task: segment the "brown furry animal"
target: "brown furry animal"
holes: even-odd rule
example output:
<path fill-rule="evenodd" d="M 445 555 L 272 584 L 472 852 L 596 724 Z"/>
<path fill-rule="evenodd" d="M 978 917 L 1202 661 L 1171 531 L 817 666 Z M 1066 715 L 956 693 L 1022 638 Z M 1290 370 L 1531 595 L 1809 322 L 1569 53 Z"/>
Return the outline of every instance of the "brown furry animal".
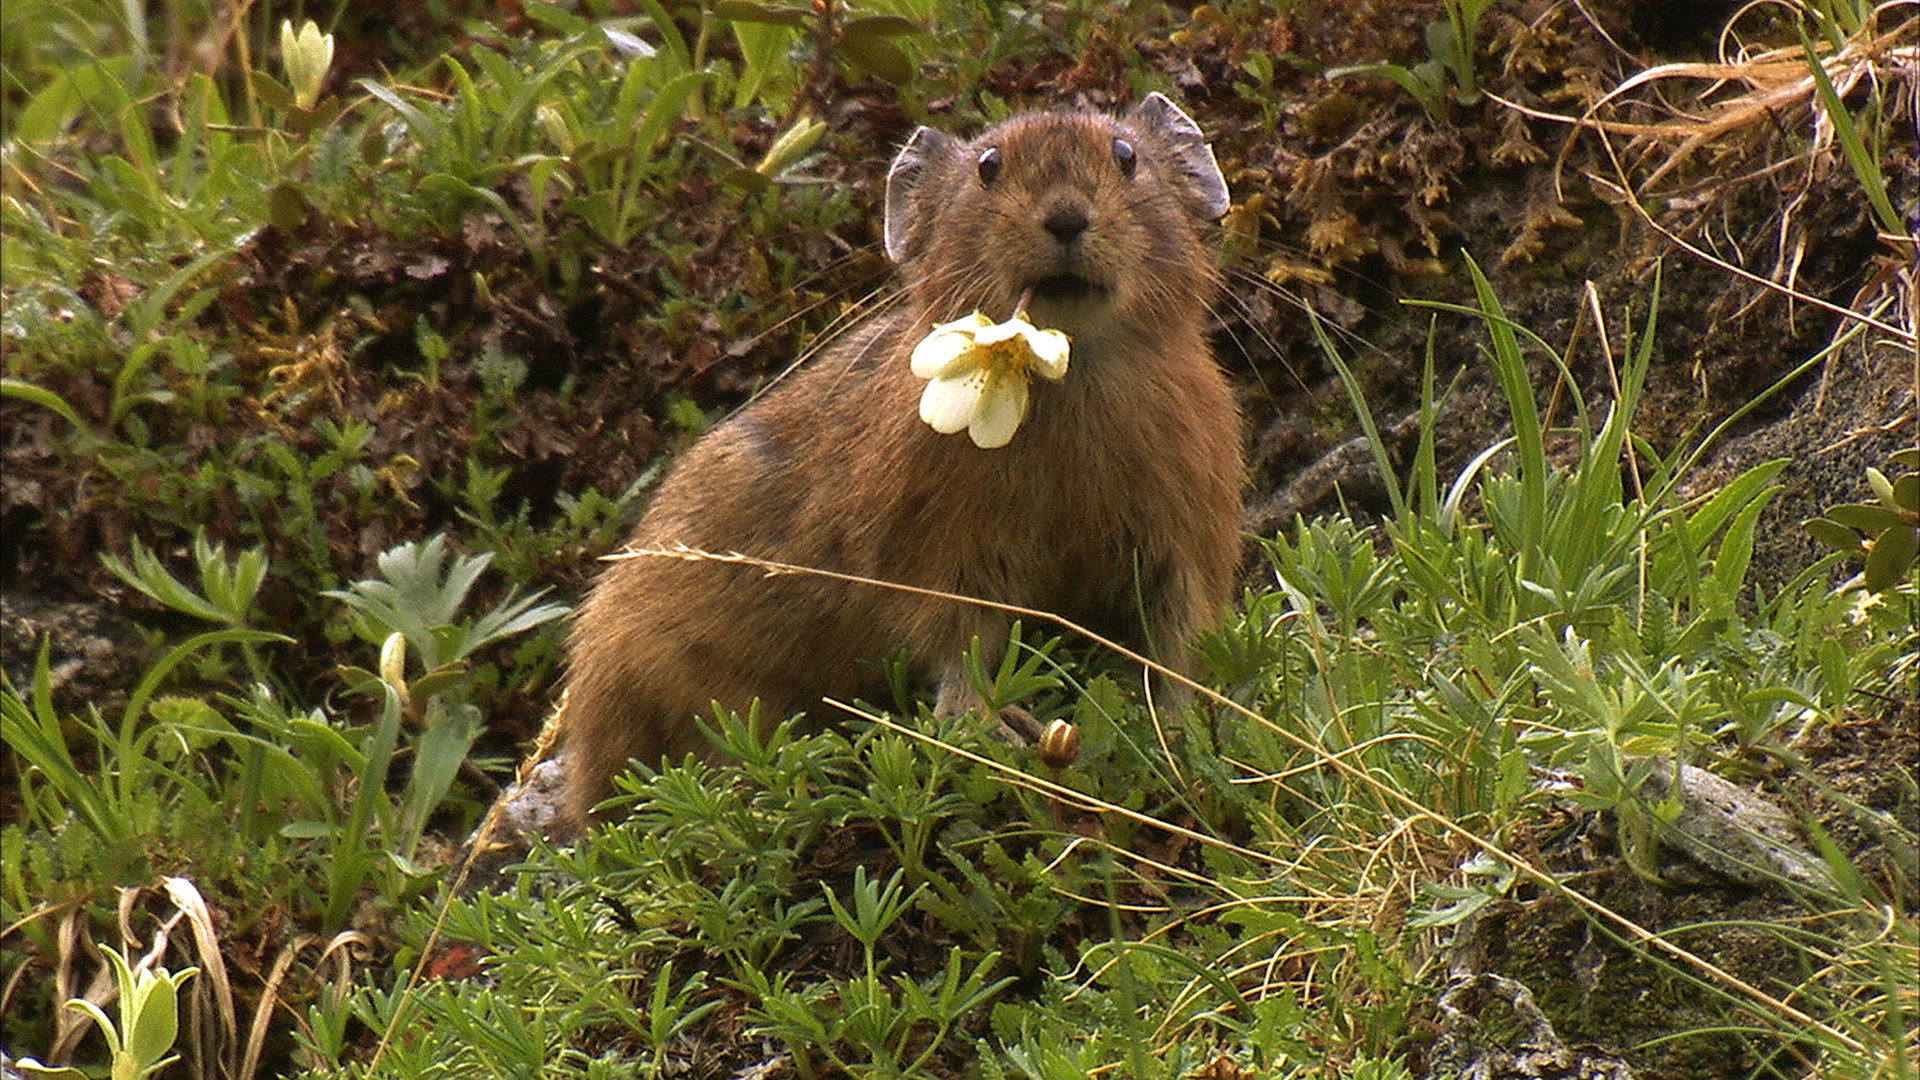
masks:
<path fill-rule="evenodd" d="M 629 544 L 738 553 L 1053 611 L 1180 666 L 1193 636 L 1216 621 L 1229 600 L 1239 549 L 1237 522 L 1243 476 L 1238 408 L 1206 342 L 1207 309 L 1219 281 L 1201 232 L 1228 207 L 1227 189 L 1201 132 L 1175 105 L 1156 93 L 1122 116 L 1045 112 L 1011 119 L 969 142 L 922 127 L 901 150 L 887 177 L 884 244 L 906 282 L 905 304 L 859 328 L 683 454 Z M 871 690 L 896 650 L 938 683 L 938 709 L 956 713 L 977 702 L 961 662 L 971 639 L 1004 644 L 1009 618 L 991 610 L 868 586 L 719 562 L 639 557 L 610 564 L 581 608 L 571 634 L 566 768 L 570 809 L 581 824 L 631 757 L 651 764 L 713 750 L 695 725 L 715 701 L 742 711 L 757 696 L 769 720 Z M 933 430 L 917 415 L 924 382 L 909 370 L 911 350 L 933 326 L 979 311 L 1000 320 L 1029 292 L 1031 321 L 1071 336 L 1071 365 L 1063 380 L 1033 384 L 1028 417 L 1007 446 L 988 450 Z"/>

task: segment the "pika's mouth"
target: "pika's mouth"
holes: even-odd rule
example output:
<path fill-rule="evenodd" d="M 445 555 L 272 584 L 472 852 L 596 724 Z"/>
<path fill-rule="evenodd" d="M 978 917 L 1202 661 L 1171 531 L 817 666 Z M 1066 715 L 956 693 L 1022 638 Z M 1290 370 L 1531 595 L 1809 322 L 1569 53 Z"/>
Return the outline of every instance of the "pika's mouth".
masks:
<path fill-rule="evenodd" d="M 1037 300 L 1056 303 L 1104 299 L 1109 291 L 1106 286 L 1076 274 L 1056 274 L 1035 279 L 1031 286 L 1033 297 Z"/>

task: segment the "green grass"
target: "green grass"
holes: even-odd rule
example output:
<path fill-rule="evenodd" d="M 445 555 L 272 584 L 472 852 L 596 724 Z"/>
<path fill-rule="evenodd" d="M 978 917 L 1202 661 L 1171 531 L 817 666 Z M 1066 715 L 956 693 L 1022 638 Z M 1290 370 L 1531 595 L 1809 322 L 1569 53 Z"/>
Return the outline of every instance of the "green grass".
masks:
<path fill-rule="evenodd" d="M 518 33 L 427 12 L 418 54 L 336 19 L 333 69 L 316 85 L 279 65 L 279 23 L 251 11 L 206 71 L 186 59 L 224 15 L 189 0 L 152 15 L 139 5 L 10 3 L 3 9 L 5 406 L 77 499 L 33 528 L 39 548 L 111 551 L 62 580 L 119 583 L 148 604 L 155 654 L 120 701 L 64 700 L 48 659 L 0 697 L 15 804 L 3 826 L 1 984 L 13 1053 L 106 1062 L 81 1025 L 56 1029 L 62 1001 L 113 962 L 83 942 L 146 948 L 193 884 L 218 906 L 222 966 L 175 943 L 162 968 L 201 967 L 182 1007 L 225 1042 L 182 1048 L 185 1076 L 726 1075 L 775 1054 L 799 1077 L 952 1077 L 1416 1076 L 1429 1059 L 1454 941 L 1519 908 L 1559 920 L 1671 1008 L 1672 1029 L 1637 1052 L 1680 1062 L 1737 1056 L 1756 1075 L 1914 1076 L 1915 836 L 1895 818 L 1832 787 L 1812 847 L 1825 881 L 1761 880 L 1777 904 L 1642 924 L 1636 898 L 1674 895 L 1673 806 L 1643 787 L 1659 761 L 1821 787 L 1804 751 L 1910 696 L 1920 644 L 1906 520 L 1916 487 L 1906 458 L 1820 528 L 1839 551 L 1763 595 L 1746 573 L 1779 462 L 1683 496 L 1703 444 L 1651 446 L 1633 420 L 1660 343 L 1656 298 L 1626 314 L 1604 406 L 1575 392 L 1567 360 L 1514 320 L 1470 263 L 1475 302 L 1430 313 L 1479 327 L 1513 430 L 1449 477 L 1437 461 L 1438 360 L 1428 353 L 1421 438 L 1379 521 L 1332 515 L 1260 539 L 1261 581 L 1199 646 L 1206 674 L 1191 703 L 1144 700 L 1135 663 L 1029 612 L 1003 665 L 975 672 L 989 700 L 1075 725 L 1079 755 L 1054 769 L 899 690 L 813 727 L 711 718 L 729 765 L 683 764 L 623 780 L 632 818 L 571 849 L 538 848 L 498 891 L 448 897 L 450 853 L 507 769 L 506 720 L 542 711 L 555 671 L 560 610 L 542 589 L 579 576 L 637 515 L 658 463 L 603 484 L 558 484 L 531 430 L 581 431 L 648 461 L 704 427 L 708 406 L 673 384 L 633 400 L 600 360 L 730 346 L 831 292 L 794 243 L 856 227 L 845 183 L 820 183 L 837 148 L 815 118 L 839 80 L 877 78 L 911 121 L 944 95 L 966 116 L 1004 113 L 991 75 L 1174 29 L 1148 4 L 1052 23 L 988 4 L 929 29 L 932 6 L 902 0 L 848 8 L 831 28 L 807 5 L 719 4 L 711 12 L 530 5 Z M 500 312 L 584 327 L 645 307 L 565 364 L 539 354 Z M 688 190 L 723 210 L 757 257 L 716 275 L 713 240 L 668 208 Z M 1562 956 L 1527 975 L 1562 1020 L 1579 1017 Z M 1397 474 L 1346 359 L 1325 341 L 1386 476 Z M 1872 190 L 1874 130 L 1841 129 L 1846 161 Z M 1461 104 L 1474 89 L 1471 49 L 1433 55 Z M 1277 78 L 1273 58 L 1255 50 L 1239 66 L 1255 99 Z M 1143 90 L 1161 77 L 1136 56 L 1114 78 Z M 1535 396 L 1558 380 L 1566 417 L 1543 415 Z M 392 257 L 388 277 L 351 278 L 355 260 Z M 1829 584 L 1847 558 L 1867 568 L 1850 589 Z"/>
<path fill-rule="evenodd" d="M 1895 659 L 1915 650 L 1910 590 L 1864 621 L 1813 572 L 1774 597 L 1740 596 L 1754 522 L 1779 463 L 1760 466 L 1712 494 L 1679 501 L 1672 461 L 1620 468 L 1653 328 L 1618 379 L 1623 393 L 1596 429 L 1550 432 L 1537 415 L 1519 341 L 1490 298 L 1483 312 L 1521 437 L 1446 486 L 1423 455 L 1393 521 L 1370 527 L 1339 518 L 1304 523 L 1267 546 L 1277 589 L 1248 593 L 1239 613 L 1203 646 L 1219 694 L 1180 723 L 1129 699 L 1107 666 L 1042 646 L 1000 672 L 989 696 L 1080 727 L 1080 759 L 1057 774 L 922 705 L 860 710 L 839 730 L 805 735 L 784 724 L 762 739 L 736 717 L 717 717 L 717 734 L 737 766 L 686 765 L 643 775 L 626 787 L 635 816 L 572 850 L 538 852 L 514 887 L 405 922 L 395 968 L 340 1005 L 369 1030 L 431 1033 L 385 1043 L 373 1076 L 426 1076 L 449 1061 L 484 1074 L 653 1075 L 678 1059 L 734 1069 L 770 1045 L 802 1076 L 1085 1075 L 1186 1076 L 1222 1056 L 1257 1075 L 1397 1075 L 1446 976 L 1445 935 L 1522 889 L 1544 890 L 1725 1019 L 1672 1037 L 1759 1064 L 1788 1046 L 1847 1076 L 1905 1052 L 1910 994 L 1896 974 L 1917 955 L 1911 916 L 1882 921 L 1912 886 L 1911 834 L 1899 880 L 1870 885 L 1829 849 L 1830 886 L 1803 893 L 1810 930 L 1781 935 L 1783 955 L 1812 974 L 1800 984 L 1767 971 L 1731 971 L 1679 927 L 1655 937 L 1537 852 L 1556 813 L 1598 809 L 1617 822 L 1626 865 L 1657 878 L 1662 807 L 1640 788 L 1654 760 L 1736 765 L 1744 754 L 1785 753 L 1790 726 L 1839 721 L 1859 693 L 1897 693 Z M 431 939 L 477 948 L 486 979 L 410 983 L 404 974 Z M 1547 438 L 1574 438 L 1579 460 L 1557 468 L 1545 456 Z M 352 1057 L 345 1045 L 315 1046 L 317 1076 Z M 315 1014 L 315 1030 L 350 1026 Z M 1622 490 L 1638 470 L 1643 496 Z"/>

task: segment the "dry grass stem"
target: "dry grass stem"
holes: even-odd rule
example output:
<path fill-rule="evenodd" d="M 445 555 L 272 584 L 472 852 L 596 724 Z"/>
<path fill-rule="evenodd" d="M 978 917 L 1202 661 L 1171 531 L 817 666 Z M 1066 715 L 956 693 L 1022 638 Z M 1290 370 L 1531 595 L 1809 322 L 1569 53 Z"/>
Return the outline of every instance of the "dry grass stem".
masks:
<path fill-rule="evenodd" d="M 1757 0 L 1728 22 L 1720 61 L 1660 64 L 1628 77 L 1577 116 L 1552 112 L 1490 93 L 1487 97 L 1520 115 L 1572 128 L 1556 157 L 1554 194 L 1564 200 L 1564 176 L 1573 142 L 1582 132 L 1596 134 L 1614 175 L 1584 174 L 1589 183 L 1670 243 L 1762 289 L 1734 317 L 1746 313 L 1766 290 L 1871 328 L 1908 348 L 1917 347 L 1911 296 L 1895 301 L 1892 321 L 1881 317 L 1888 306 L 1863 295 L 1848 305 L 1823 299 L 1795 286 L 1808 244 L 1794 217 L 1815 181 L 1836 166 L 1836 125 L 1823 106 L 1808 52 L 1799 46 L 1748 51 L 1733 37 L 1742 17 L 1779 1 Z M 1900 20 L 1893 9 L 1916 6 L 1909 0 L 1896 0 L 1876 7 L 1856 34 L 1837 45 L 1821 39 L 1812 58 L 1841 100 L 1864 85 L 1913 84 L 1908 109 L 1920 95 L 1920 45 L 1913 42 L 1910 19 Z M 1758 272 L 1740 264 L 1754 261 L 1738 239 L 1724 234 L 1711 242 L 1732 255 L 1715 252 L 1691 234 L 1710 233 L 1713 208 L 1747 185 L 1791 171 L 1805 175 L 1782 196 L 1770 267 Z M 1675 191 L 1657 190 L 1688 163 L 1710 158 L 1699 179 Z M 1665 201 L 1687 213 L 1688 226 L 1680 230 L 1655 218 L 1647 201 Z M 1881 231 L 1882 241 L 1911 261 L 1916 239 Z M 1762 164 L 1730 178 L 1718 162 L 1755 157 Z M 1621 119 L 1607 114 L 1637 108 L 1667 114 L 1663 120 Z M 1670 83 L 1695 86 L 1680 105 L 1662 93 Z M 1785 145 L 1794 132 L 1804 136 L 1795 146 Z M 1792 3 L 1789 17 L 1799 19 L 1801 7 Z"/>

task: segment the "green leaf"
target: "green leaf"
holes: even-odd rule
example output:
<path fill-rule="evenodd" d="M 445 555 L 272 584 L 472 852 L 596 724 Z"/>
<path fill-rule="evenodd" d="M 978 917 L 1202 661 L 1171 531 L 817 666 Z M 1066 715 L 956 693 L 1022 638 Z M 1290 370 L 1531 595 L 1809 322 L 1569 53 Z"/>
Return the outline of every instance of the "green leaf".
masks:
<path fill-rule="evenodd" d="M 120 1033 L 106 1013 L 90 1001 L 83 999 L 70 999 L 63 1004 L 68 1010 L 80 1013 L 91 1019 L 100 1030 L 109 1047 L 110 1055 L 117 1057 L 123 1053 L 123 1043 Z"/>
<path fill-rule="evenodd" d="M 813 120 L 810 116 L 802 115 L 774 141 L 753 171 L 761 176 L 776 176 L 785 172 L 812 151 L 826 130 L 825 122 Z"/>
<path fill-rule="evenodd" d="M 1893 479 L 1890 486 L 1890 497 L 1893 504 L 1898 508 L 1909 511 L 1920 511 L 1920 472 L 1909 472 Z"/>
<path fill-rule="evenodd" d="M 130 541 L 131 567 L 111 553 L 101 552 L 99 558 L 103 565 L 120 580 L 161 605 L 175 611 L 218 624 L 232 624 L 226 613 L 173 576 L 161 563 L 156 555 L 133 537 Z"/>
<path fill-rule="evenodd" d="M 464 65 L 450 54 L 441 59 L 455 82 L 454 103 L 458 106 L 455 116 L 459 131 L 458 148 L 463 151 L 479 150 L 484 144 L 484 134 L 490 126 L 508 119 L 489 112 L 487 99 Z M 502 91 L 500 86 L 489 85 L 488 90 L 499 95 Z M 478 50 L 475 55 L 490 55 L 489 50 Z"/>
<path fill-rule="evenodd" d="M 896 87 L 911 83 L 914 73 L 914 64 L 901 48 L 885 37 L 874 35 L 842 40 L 839 52 L 856 68 Z"/>
<path fill-rule="evenodd" d="M 1867 482 L 1878 500 L 1884 505 L 1891 507 L 1895 507 L 1894 495 L 1892 483 L 1885 475 L 1876 468 L 1869 467 L 1865 470 Z"/>
<path fill-rule="evenodd" d="M 647 14 L 655 30 L 660 34 L 672 65 L 670 69 L 685 74 L 695 74 L 693 54 L 672 16 L 660 0 L 640 0 L 640 6 Z M 609 41 L 619 48 L 621 43 L 612 32 L 608 32 Z"/>
<path fill-rule="evenodd" d="M 417 139 L 424 143 L 438 135 L 440 128 L 439 122 L 405 100 L 396 92 L 369 79 L 361 78 L 357 84 L 365 91 L 388 105 L 398 112 Z"/>
<path fill-rule="evenodd" d="M 449 706 L 443 698 L 431 698 L 428 710 L 428 730 L 416 744 L 414 765 L 408 781 L 403 819 L 407 823 L 406 833 L 401 839 L 401 851 L 411 852 L 432 812 L 444 798 L 481 729 L 480 711 L 471 704 L 460 703 Z"/>
<path fill-rule="evenodd" d="M 0 396 L 14 398 L 47 408 L 66 420 L 76 428 L 85 431 L 87 427 L 75 410 L 58 394 L 21 379 L 8 377 L 0 379 Z"/>
<path fill-rule="evenodd" d="M 1466 261 L 1482 316 L 1491 339 L 1493 365 L 1513 422 L 1515 446 L 1522 494 L 1520 521 L 1523 531 L 1522 554 L 1539 551 L 1546 518 L 1547 482 L 1552 469 L 1545 456 L 1543 430 L 1531 380 L 1514 325 L 1506 315 L 1493 288 L 1474 260 L 1469 257 Z"/>
<path fill-rule="evenodd" d="M 13 113 L 11 137 L 25 144 L 46 143 L 60 138 L 85 108 L 94 104 L 103 112 L 115 111 L 125 107 L 128 101 L 127 91 L 103 64 L 96 62 L 55 73 L 48 83 Z"/>
<path fill-rule="evenodd" d="M 1815 518 L 1802 522 L 1803 527 L 1820 543 L 1846 553 L 1853 554 L 1859 551 L 1862 541 L 1860 534 L 1854 530 L 1828 518 Z"/>
<path fill-rule="evenodd" d="M 1825 516 L 1839 523 L 1867 533 L 1876 533 L 1900 523 L 1898 512 L 1888 507 L 1876 504 L 1845 504 L 1828 508 Z"/>
<path fill-rule="evenodd" d="M 242 552 L 229 564 L 225 557 L 224 546 L 209 542 L 202 530 L 196 533 L 194 544 L 195 557 L 206 597 L 226 615 L 223 621 L 233 625 L 243 625 L 248 621 L 253 602 L 264 580 L 267 567 L 264 547 L 255 547 Z"/>
<path fill-rule="evenodd" d="M 197 278 L 217 264 L 231 259 L 235 248 L 228 246 L 214 246 L 173 272 L 156 287 L 145 294 L 128 309 L 129 325 L 137 337 L 145 337 L 162 326 L 166 320 L 184 318 L 184 309 L 194 306 L 194 300 L 176 303 L 175 297 Z M 129 401 L 116 400 L 109 421 L 116 424 L 124 417 Z M 209 288 L 198 295 L 211 298 L 213 290 Z"/>
<path fill-rule="evenodd" d="M 271 108 L 283 111 L 288 111 L 294 109 L 295 101 L 293 91 L 263 70 L 256 68 L 249 73 L 248 85 L 251 93 L 263 103 Z"/>
<path fill-rule="evenodd" d="M 141 984 L 126 1040 L 126 1051 L 139 1070 L 150 1069 L 173 1049 L 178 1033 L 177 987 L 195 972 L 189 969 L 176 976 L 139 972 L 134 976 Z"/>
<path fill-rule="evenodd" d="M 1451 21 L 1442 19 L 1428 25 L 1425 32 L 1425 40 L 1430 58 L 1456 71 L 1456 78 L 1463 56 L 1459 36 Z M 1468 53 L 1465 57 L 1470 69 L 1471 57 Z"/>
<path fill-rule="evenodd" d="M 733 107 L 739 110 L 754 101 L 769 76 L 790 66 L 786 62 L 787 48 L 796 39 L 793 31 L 779 24 L 737 21 L 731 25 L 742 58 L 742 70 L 734 88 Z"/>
<path fill-rule="evenodd" d="M 1444 82 L 1441 75 L 1444 68 L 1435 62 L 1429 61 L 1410 69 L 1402 65 L 1385 63 L 1339 67 L 1326 70 L 1322 76 L 1329 80 L 1359 75 L 1368 75 L 1385 77 L 1397 84 L 1418 102 L 1431 117 L 1438 118 L 1444 109 Z"/>
<path fill-rule="evenodd" d="M 338 833 L 337 827 L 325 822 L 309 821 L 285 823 L 278 831 L 278 835 L 290 839 L 322 839 L 332 837 Z"/>
<path fill-rule="evenodd" d="M 275 228 L 287 233 L 294 233 L 310 217 L 311 207 L 297 184 L 284 182 L 274 186 L 269 193 L 268 204 L 268 218 Z"/>
<path fill-rule="evenodd" d="M 1721 590 L 1721 595 L 1731 597 L 1737 594 L 1743 582 L 1752 556 L 1756 520 L 1773 495 L 1783 489 L 1779 485 L 1764 489 L 1743 508 L 1726 530 L 1712 565 L 1712 577 Z"/>
<path fill-rule="evenodd" d="M 1920 551 L 1920 529 L 1902 526 L 1896 526 L 1886 530 L 1874 542 L 1865 564 L 1864 582 L 1869 591 L 1882 592 L 1893 587 L 1913 566 L 1916 556 Z"/>
<path fill-rule="evenodd" d="M 1393 469 L 1388 445 L 1381 436 L 1365 399 L 1364 389 L 1326 331 L 1319 315 L 1309 306 L 1308 314 L 1317 343 L 1338 374 L 1366 440 L 1381 482 L 1389 498 L 1392 518 L 1398 521 L 1408 520 L 1407 506 L 1399 481 Z"/>
<path fill-rule="evenodd" d="M 1906 236 L 1906 229 L 1900 214 L 1892 204 L 1879 161 L 1863 140 L 1858 126 L 1828 77 L 1824 64 L 1799 24 L 1794 24 L 1800 35 L 1807 70 L 1813 79 L 1820 105 L 1832 126 L 1833 132 L 1882 229 L 1892 236 Z M 1877 95 L 1870 99 L 1869 109 L 1878 111 L 1879 101 Z"/>
<path fill-rule="evenodd" d="M 633 145 L 636 154 L 649 157 L 671 123 L 683 115 L 683 105 L 691 92 L 709 77 L 706 72 L 687 72 L 673 78 L 657 92 L 641 124 L 635 133 Z"/>
<path fill-rule="evenodd" d="M 291 643 L 296 639 L 277 633 L 244 629 L 228 629 L 203 633 L 187 640 L 167 652 L 146 673 L 131 693 L 123 710 L 122 727 L 131 727 L 143 714 L 148 701 L 172 670 L 195 653 L 212 645 L 224 644 Z"/>
<path fill-rule="evenodd" d="M 1788 463 L 1787 459 L 1776 459 L 1761 464 L 1742 474 L 1711 498 L 1687 519 L 1688 526 L 1697 541 L 1703 544 L 1718 532 L 1727 521 L 1756 503 L 1764 505 L 1779 489 L 1770 485 Z"/>
<path fill-rule="evenodd" d="M 63 811 L 72 810 L 99 838 L 114 847 L 131 840 L 132 826 L 110 800 L 106 782 L 96 778 L 92 769 L 82 772 L 75 762 L 67 742 L 61 721 L 53 706 L 49 658 L 51 637 L 44 637 L 37 653 L 32 676 L 32 706 L 10 690 L 0 697 L 0 733 L 9 749 L 18 753 L 58 793 Z"/>

